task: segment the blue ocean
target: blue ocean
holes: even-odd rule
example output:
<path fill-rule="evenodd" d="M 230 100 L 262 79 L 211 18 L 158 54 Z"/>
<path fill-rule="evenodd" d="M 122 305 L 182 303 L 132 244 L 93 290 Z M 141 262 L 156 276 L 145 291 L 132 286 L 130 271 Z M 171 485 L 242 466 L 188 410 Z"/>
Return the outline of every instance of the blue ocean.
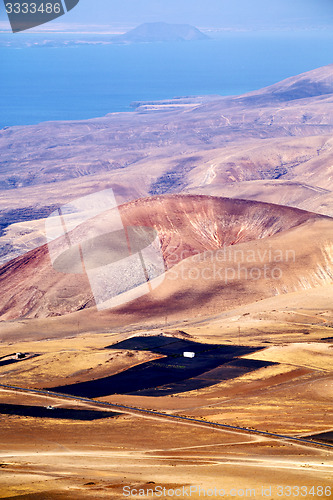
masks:
<path fill-rule="evenodd" d="M 92 45 L 48 47 L 32 46 L 40 37 L 61 41 L 66 35 L 61 34 L 47 35 L 0 35 L 0 43 L 2 36 L 27 36 L 32 43 L 31 47 L 0 47 L 0 129 L 6 126 L 36 124 L 43 121 L 56 120 L 76 120 L 102 116 L 110 112 L 132 111 L 130 106 L 133 101 L 165 99 L 180 96 L 211 94 L 237 95 L 275 83 L 285 78 L 332 63 L 333 33 L 327 31 L 269 32 L 225 32 L 212 35 L 212 39 L 205 41 L 116 45 Z M 89 35 L 79 35 L 80 39 L 89 40 Z"/>

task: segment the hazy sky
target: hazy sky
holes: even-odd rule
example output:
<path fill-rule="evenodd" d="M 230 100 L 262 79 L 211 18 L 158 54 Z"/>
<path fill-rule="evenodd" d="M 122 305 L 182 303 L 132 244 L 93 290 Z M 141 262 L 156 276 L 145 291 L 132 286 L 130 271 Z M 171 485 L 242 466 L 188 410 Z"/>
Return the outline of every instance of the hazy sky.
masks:
<path fill-rule="evenodd" d="M 146 21 L 155 21 L 160 20 L 171 22 L 189 23 L 199 25 L 207 25 L 224 26 L 230 24 L 267 23 L 286 22 L 296 20 L 305 20 L 310 23 L 328 21 L 329 17 L 331 24 L 333 19 L 333 0 L 328 0 L 81 0 L 80 3 L 72 13 L 73 23 L 75 18 L 87 22 L 105 23 L 107 21 L 140 23 Z"/>
<path fill-rule="evenodd" d="M 77 24 L 94 25 L 98 24 L 105 25 L 121 24 L 128 25 L 135 25 L 145 22 L 162 21 L 178 23 L 187 23 L 202 27 L 225 27 L 232 26 L 255 27 L 273 27 L 285 25 L 299 27 L 329 25 L 333 25 L 333 0 L 80 0 L 79 4 L 69 13 L 61 18 L 61 22 Z M 2 0 L 0 0 L 1 10 L 0 18 L 4 21 L 5 15 Z"/>

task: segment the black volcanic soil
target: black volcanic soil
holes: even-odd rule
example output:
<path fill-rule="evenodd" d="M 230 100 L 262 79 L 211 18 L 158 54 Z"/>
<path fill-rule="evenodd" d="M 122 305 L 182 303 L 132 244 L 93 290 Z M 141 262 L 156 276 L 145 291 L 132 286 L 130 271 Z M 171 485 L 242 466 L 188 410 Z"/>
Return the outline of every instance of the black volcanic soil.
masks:
<path fill-rule="evenodd" d="M 236 360 L 237 357 L 255 352 L 262 348 L 228 345 L 214 345 L 201 343 L 180 339 L 161 337 L 134 337 L 108 347 L 110 349 L 126 349 L 135 350 L 148 349 L 153 352 L 167 356 L 162 358 L 137 365 L 117 374 L 111 376 L 65 386 L 58 386 L 51 390 L 58 392 L 83 397 L 93 398 L 107 396 L 113 394 L 133 394 L 157 396 L 182 392 L 209 386 L 221 381 L 226 380 L 271 364 L 266 362 L 255 360 Z M 195 352 L 195 358 L 186 358 L 182 355 L 184 351 Z"/>
<path fill-rule="evenodd" d="M 331 431 L 332 432 L 327 432 L 313 435 L 308 437 L 310 439 L 317 440 L 330 443 L 333 443 L 333 432 Z"/>
<path fill-rule="evenodd" d="M 119 413 L 86 410 L 67 408 L 63 408 L 55 407 L 49 408 L 42 406 L 16 405 L 17 404 L 0 404 L 0 414 L 21 416 L 28 417 L 57 419 L 74 420 L 91 421 L 104 418 L 110 418 L 115 416 L 119 416 Z"/>

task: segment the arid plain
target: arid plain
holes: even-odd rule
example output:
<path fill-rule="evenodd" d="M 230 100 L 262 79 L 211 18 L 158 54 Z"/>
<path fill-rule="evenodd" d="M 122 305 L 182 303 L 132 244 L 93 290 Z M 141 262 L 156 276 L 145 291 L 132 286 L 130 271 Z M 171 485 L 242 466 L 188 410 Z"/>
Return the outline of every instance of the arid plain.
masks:
<path fill-rule="evenodd" d="M 0 498 L 72 499 L 95 498 L 123 498 L 124 486 L 147 491 L 161 485 L 167 489 L 193 488 L 192 498 L 201 498 L 198 488 L 224 490 L 226 498 L 289 498 L 298 495 L 310 498 L 329 498 L 333 481 L 332 428 L 333 367 L 332 358 L 333 322 L 333 64 L 243 96 L 181 98 L 170 101 L 137 103 L 134 111 L 81 122 L 53 122 L 27 127 L 14 127 L 0 131 L 1 284 L 0 301 L 0 419 L 1 423 Z M 165 264 L 164 282 L 148 294 L 112 309 L 98 310 L 86 275 L 59 272 L 52 267 L 45 235 L 45 218 L 58 207 L 75 199 L 112 187 L 124 226 L 153 227 L 158 235 Z M 224 363 L 173 380 L 172 376 L 191 365 L 179 365 L 179 356 L 148 348 L 131 348 L 131 338 L 156 337 L 176 346 L 205 346 L 210 363 L 210 349 L 231 353 Z M 99 381 L 134 373 L 152 362 L 158 371 L 162 365 L 173 373 L 168 381 L 134 390 L 104 390 L 81 399 L 56 388 Z M 92 226 L 107 227 L 112 213 L 106 211 L 90 220 Z M 80 226 L 73 231 L 73 238 L 82 238 L 90 227 Z M 121 269 L 115 279 L 122 280 Z M 199 350 L 194 362 L 201 360 Z"/>

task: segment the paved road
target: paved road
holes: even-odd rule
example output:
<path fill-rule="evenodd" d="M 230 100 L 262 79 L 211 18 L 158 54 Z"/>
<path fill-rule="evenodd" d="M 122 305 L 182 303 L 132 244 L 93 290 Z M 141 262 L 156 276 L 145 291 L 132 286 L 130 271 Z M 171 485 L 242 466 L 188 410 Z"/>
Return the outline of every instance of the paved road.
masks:
<path fill-rule="evenodd" d="M 102 407 L 106 407 L 121 412 L 128 412 L 157 417 L 175 421 L 175 420 L 186 423 L 198 424 L 212 428 L 222 429 L 264 436 L 277 440 L 289 441 L 313 447 L 321 447 L 328 448 L 333 450 L 333 445 L 327 443 L 319 442 L 304 438 L 293 437 L 291 436 L 263 431 L 225 424 L 223 424 L 182 416 L 164 413 L 146 409 L 94 400 L 92 399 L 68 395 L 41 389 L 30 389 L 7 385 L 0 384 L 0 388 L 31 394 L 41 395 L 58 399 L 65 399 L 74 402 L 84 402 L 99 408 Z"/>

